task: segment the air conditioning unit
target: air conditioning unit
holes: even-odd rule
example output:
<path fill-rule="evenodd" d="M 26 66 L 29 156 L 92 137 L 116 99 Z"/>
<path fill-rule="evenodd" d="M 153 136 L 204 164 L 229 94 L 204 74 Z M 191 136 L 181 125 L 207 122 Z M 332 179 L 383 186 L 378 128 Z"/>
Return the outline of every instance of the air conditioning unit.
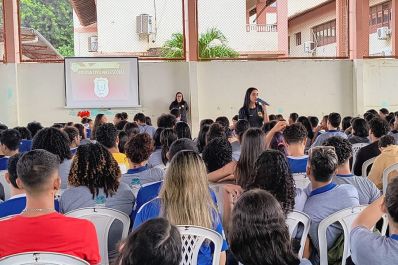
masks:
<path fill-rule="evenodd" d="M 88 38 L 88 51 L 91 52 L 97 52 L 98 50 L 98 36 L 92 36 Z"/>
<path fill-rule="evenodd" d="M 144 35 L 149 35 L 153 33 L 153 21 L 152 16 L 151 16 L 147 14 L 142 14 L 136 17 L 136 30 L 137 34 Z"/>
<path fill-rule="evenodd" d="M 390 38 L 391 34 L 391 29 L 390 31 L 389 27 L 382 27 L 377 29 L 377 35 L 379 40 L 388 40 L 386 39 Z"/>
<path fill-rule="evenodd" d="M 315 42 L 311 41 L 308 41 L 304 42 L 304 52 L 307 53 L 311 53 L 315 50 L 316 46 L 315 48 Z"/>

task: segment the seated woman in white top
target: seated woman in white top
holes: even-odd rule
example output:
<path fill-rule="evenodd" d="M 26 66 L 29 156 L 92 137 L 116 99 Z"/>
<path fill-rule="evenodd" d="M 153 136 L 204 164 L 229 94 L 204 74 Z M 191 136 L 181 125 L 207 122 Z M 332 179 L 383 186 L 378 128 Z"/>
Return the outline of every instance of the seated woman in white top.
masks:
<path fill-rule="evenodd" d="M 278 264 L 301 265 L 310 265 L 311 263 L 307 260 L 300 260 L 294 252 L 290 240 L 288 227 L 286 224 L 285 215 L 279 203 L 269 192 L 260 189 L 256 189 L 244 193 L 235 205 L 232 215 L 232 220 L 228 236 L 232 253 L 241 264 L 248 265 L 274 265 Z"/>

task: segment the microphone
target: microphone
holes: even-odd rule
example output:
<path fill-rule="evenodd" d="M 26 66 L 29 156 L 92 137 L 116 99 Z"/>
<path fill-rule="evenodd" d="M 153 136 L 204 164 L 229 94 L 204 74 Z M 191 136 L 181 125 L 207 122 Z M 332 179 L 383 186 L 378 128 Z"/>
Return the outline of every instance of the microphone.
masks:
<path fill-rule="evenodd" d="M 270 104 L 260 98 L 257 98 L 257 102 L 264 105 L 269 106 L 270 106 Z"/>

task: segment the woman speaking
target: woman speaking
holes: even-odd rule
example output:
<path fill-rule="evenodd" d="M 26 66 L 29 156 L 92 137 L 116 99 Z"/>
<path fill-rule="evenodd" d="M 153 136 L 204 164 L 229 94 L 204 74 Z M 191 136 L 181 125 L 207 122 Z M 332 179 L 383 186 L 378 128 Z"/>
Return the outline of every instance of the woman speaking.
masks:
<path fill-rule="evenodd" d="M 187 113 L 189 108 L 187 103 L 184 99 L 183 95 L 181 92 L 177 92 L 175 98 L 175 99 L 170 105 L 169 110 L 176 109 L 177 109 L 180 111 L 181 117 L 181 121 L 187 122 Z"/>
<path fill-rule="evenodd" d="M 243 107 L 239 111 L 239 119 L 243 119 L 248 121 L 251 127 L 261 127 L 264 123 L 269 122 L 269 120 L 266 109 L 266 103 L 258 98 L 259 92 L 257 88 L 252 87 L 247 89 L 244 101 Z"/>

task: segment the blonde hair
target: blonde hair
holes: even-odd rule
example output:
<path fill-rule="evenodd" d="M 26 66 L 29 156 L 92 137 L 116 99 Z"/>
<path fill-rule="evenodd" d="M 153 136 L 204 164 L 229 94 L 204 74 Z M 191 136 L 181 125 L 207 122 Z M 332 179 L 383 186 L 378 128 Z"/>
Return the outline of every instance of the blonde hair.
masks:
<path fill-rule="evenodd" d="M 216 217 L 216 208 L 211 198 L 209 190 L 206 169 L 205 165 L 201 157 L 196 153 L 192 151 L 181 151 L 174 156 L 167 170 L 164 183 L 162 186 L 159 196 L 161 198 L 163 206 L 163 216 L 173 224 L 178 225 L 192 225 L 199 226 L 211 229 L 213 225 L 213 217 Z"/>

